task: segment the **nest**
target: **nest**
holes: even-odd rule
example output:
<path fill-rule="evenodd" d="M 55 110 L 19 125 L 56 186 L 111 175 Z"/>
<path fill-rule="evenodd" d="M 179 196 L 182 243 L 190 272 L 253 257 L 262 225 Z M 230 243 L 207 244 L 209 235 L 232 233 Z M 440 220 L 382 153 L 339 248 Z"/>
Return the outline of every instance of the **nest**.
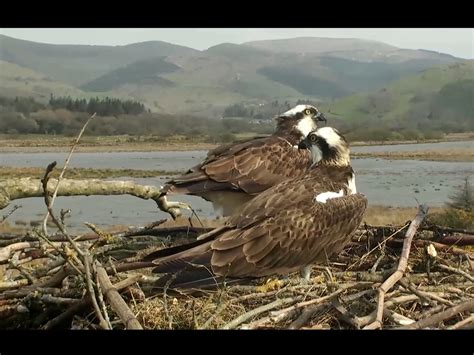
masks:
<path fill-rule="evenodd" d="M 150 274 L 149 268 L 139 262 L 141 256 L 150 251 L 177 244 L 187 243 L 207 229 L 194 227 L 164 227 L 157 223 L 147 227 L 108 234 L 90 225 L 94 232 L 72 241 L 62 234 L 38 237 L 38 232 L 20 236 L 4 236 L 0 240 L 0 273 L 4 281 L 0 282 L 0 328 L 50 329 L 54 328 L 85 329 L 107 328 L 118 329 L 304 329 L 424 328 L 453 329 L 472 327 L 474 322 L 474 280 L 471 248 L 472 234 L 449 232 L 433 226 L 421 225 L 410 238 L 409 223 L 399 227 L 384 227 L 362 226 L 342 253 L 313 268 L 311 281 L 304 283 L 296 273 L 286 278 L 256 279 L 252 284 L 222 287 L 214 291 L 204 291 L 199 295 L 155 293 L 153 285 L 158 276 Z M 408 247 L 410 251 L 405 266 L 402 258 Z"/>

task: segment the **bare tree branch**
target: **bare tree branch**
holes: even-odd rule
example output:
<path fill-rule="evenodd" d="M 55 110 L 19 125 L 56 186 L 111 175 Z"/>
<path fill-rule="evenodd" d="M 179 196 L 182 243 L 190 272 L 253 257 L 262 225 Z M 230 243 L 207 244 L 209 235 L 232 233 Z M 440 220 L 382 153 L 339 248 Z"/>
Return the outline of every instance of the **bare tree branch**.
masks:
<path fill-rule="evenodd" d="M 382 327 L 382 321 L 384 310 L 384 301 L 385 295 L 403 276 L 407 267 L 412 240 L 418 228 L 427 214 L 428 212 L 428 206 L 424 205 L 421 205 L 415 218 L 411 223 L 406 233 L 402 251 L 397 270 L 379 287 L 379 291 L 377 303 L 377 313 L 375 321 L 364 328 L 365 329 L 376 329 Z"/>

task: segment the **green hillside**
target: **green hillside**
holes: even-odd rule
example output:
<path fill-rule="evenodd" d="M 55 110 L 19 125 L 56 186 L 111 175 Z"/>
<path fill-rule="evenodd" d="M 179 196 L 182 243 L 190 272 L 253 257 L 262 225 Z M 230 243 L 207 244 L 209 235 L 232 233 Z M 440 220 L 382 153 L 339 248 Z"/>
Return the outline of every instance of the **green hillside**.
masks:
<path fill-rule="evenodd" d="M 57 96 L 70 96 L 77 97 L 85 94 L 79 89 L 69 85 L 55 81 L 54 81 L 48 77 L 33 70 L 26 68 L 4 61 L 0 61 L 0 96 L 15 97 L 15 96 L 24 97 L 32 97 L 42 102 L 48 101 L 51 93 Z"/>
<path fill-rule="evenodd" d="M 121 46 L 53 45 L 20 40 L 0 35 L 0 60 L 3 60 L 0 90 L 4 96 L 32 96 L 45 99 L 52 93 L 57 96 L 69 95 L 82 97 L 99 96 L 139 100 L 154 112 L 163 113 L 182 113 L 219 118 L 227 106 L 234 104 L 268 104 L 276 100 L 283 102 L 295 102 L 300 99 L 315 102 L 329 101 L 360 93 L 354 97 L 348 97 L 338 103 L 335 110 L 344 116 L 349 111 L 353 117 L 374 117 L 389 121 L 402 117 L 417 100 L 426 103 L 423 90 L 414 98 L 405 89 L 397 91 L 394 86 L 390 95 L 381 89 L 391 87 L 398 80 L 408 75 L 416 75 L 429 68 L 464 61 L 458 58 L 430 51 L 401 49 L 379 42 L 356 39 L 300 38 L 284 40 L 251 42 L 241 45 L 225 43 L 200 51 L 159 41 L 153 41 Z M 22 80 L 31 74 L 19 75 L 14 73 L 22 70 L 35 72 L 36 85 L 31 86 L 31 80 Z M 409 79 L 401 85 L 412 85 Z M 439 80 L 435 76 L 424 80 Z M 433 110 L 437 112 L 441 109 L 434 106 Z M 395 94 L 402 97 L 393 98 Z"/>
<path fill-rule="evenodd" d="M 168 62 L 163 58 L 154 58 L 136 62 L 107 73 L 92 81 L 81 86 L 81 89 L 88 91 L 108 91 L 125 84 L 141 84 L 139 83 L 151 85 L 155 84 L 159 86 L 173 86 L 172 82 L 161 77 L 160 74 L 173 72 L 179 69 L 179 67 L 173 64 Z"/>
<path fill-rule="evenodd" d="M 410 125 L 422 129 L 429 127 L 443 130 L 474 129 L 474 60 L 430 69 L 414 75 L 407 76 L 375 92 L 354 95 L 321 105 L 321 109 L 327 112 L 329 116 L 341 118 L 356 125 L 369 121 L 396 128 L 397 127 Z"/>
<path fill-rule="evenodd" d="M 134 62 L 160 56 L 191 56 L 199 52 L 193 49 L 159 41 L 146 42 L 122 46 L 99 46 L 77 45 L 55 45 L 21 40 L 2 35 L 0 35 L 0 60 L 7 61 L 42 73 L 54 80 L 77 86 L 84 84 L 118 68 Z"/>

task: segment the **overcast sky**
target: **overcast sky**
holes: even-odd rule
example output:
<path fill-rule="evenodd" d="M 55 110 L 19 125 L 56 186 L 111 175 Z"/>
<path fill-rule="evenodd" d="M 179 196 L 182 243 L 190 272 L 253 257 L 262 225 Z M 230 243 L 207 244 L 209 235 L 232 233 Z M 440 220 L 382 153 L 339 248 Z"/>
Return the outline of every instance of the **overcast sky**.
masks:
<path fill-rule="evenodd" d="M 131 29 L 120 28 L 116 29 L 27 29 L 1 28 L 0 33 L 13 37 L 38 42 L 57 44 L 119 45 L 154 40 L 159 40 L 203 50 L 220 43 L 228 42 L 237 44 L 249 41 L 301 37 L 357 38 L 381 41 L 401 48 L 418 49 L 426 49 L 450 54 L 458 57 L 472 59 L 474 58 L 474 29 L 470 28 L 429 29 L 425 28 L 407 29 L 409 28 L 395 29 L 385 28 L 381 29 L 373 28 L 342 28 L 292 28 L 288 29 L 278 28 L 225 28 L 155 29 L 148 28 L 142 29 L 137 28 Z"/>

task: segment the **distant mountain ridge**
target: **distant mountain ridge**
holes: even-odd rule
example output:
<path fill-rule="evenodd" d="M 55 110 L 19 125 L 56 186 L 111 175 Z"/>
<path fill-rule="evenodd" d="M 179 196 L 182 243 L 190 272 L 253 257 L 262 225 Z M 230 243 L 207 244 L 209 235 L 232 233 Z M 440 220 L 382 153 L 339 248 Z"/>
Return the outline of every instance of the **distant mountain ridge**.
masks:
<path fill-rule="evenodd" d="M 449 55 L 426 50 L 415 50 L 401 49 L 381 42 L 347 38 L 343 39 L 304 37 L 300 38 L 247 42 L 242 44 L 222 43 L 202 51 L 161 41 L 151 41 L 118 46 L 56 45 L 26 41 L 0 35 L 0 48 L 1 92 L 8 96 L 30 94 L 43 99 L 51 93 L 57 95 L 65 92 L 89 97 L 94 95 L 136 99 L 144 102 L 151 111 L 166 113 L 182 113 L 214 117 L 220 117 L 225 108 L 233 103 L 247 102 L 296 101 L 303 98 L 321 103 L 360 93 L 368 93 L 382 88 L 406 76 L 414 75 L 426 69 L 466 61 Z M 9 75 L 9 71 L 20 72 L 22 67 L 27 75 Z M 32 72 L 36 73 L 34 82 L 22 79 L 30 77 Z"/>

